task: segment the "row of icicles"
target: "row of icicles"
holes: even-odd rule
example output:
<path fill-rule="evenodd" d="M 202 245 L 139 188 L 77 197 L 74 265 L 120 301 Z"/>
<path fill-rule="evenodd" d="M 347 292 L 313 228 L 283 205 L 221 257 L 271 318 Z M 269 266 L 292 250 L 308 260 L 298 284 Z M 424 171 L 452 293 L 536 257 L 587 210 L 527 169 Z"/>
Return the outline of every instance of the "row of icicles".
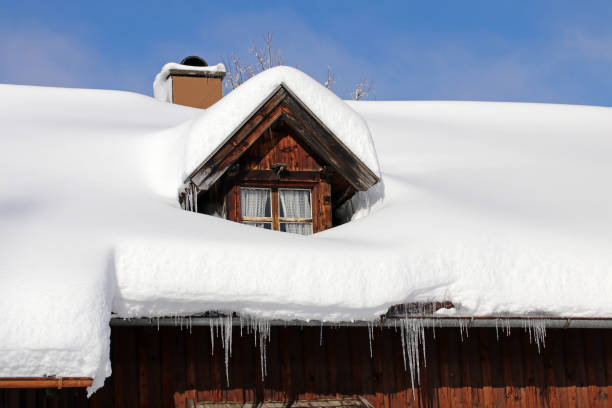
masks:
<path fill-rule="evenodd" d="M 426 365 L 425 334 L 425 319 L 406 316 L 385 320 L 385 326 L 390 326 L 393 330 L 400 331 L 404 369 L 410 373 L 412 390 L 414 391 L 415 383 L 420 385 L 420 348 Z M 240 336 L 253 334 L 254 346 L 259 347 L 261 363 L 261 374 L 263 379 L 267 374 L 267 364 L 266 357 L 270 334 L 271 325 L 269 320 L 249 317 L 239 316 Z M 214 343 L 216 338 L 220 338 L 224 353 L 226 382 L 229 387 L 229 362 L 232 352 L 232 341 L 234 318 L 230 315 L 209 319 L 211 346 L 211 355 L 214 354 Z M 535 342 L 539 353 L 545 345 L 546 328 L 548 324 L 548 320 L 544 318 L 530 318 L 523 321 L 523 329 L 529 333 L 530 344 Z M 496 321 L 496 332 L 498 340 L 500 332 L 509 337 L 511 329 L 509 320 L 499 317 Z M 374 327 L 383 327 L 382 320 L 367 322 L 370 351 L 370 357 L 373 357 L 372 342 L 374 338 Z M 458 326 L 462 341 L 469 336 L 469 326 L 471 322 L 469 318 L 458 318 Z M 176 317 L 176 325 L 191 330 L 191 318 Z M 323 345 L 323 324 L 321 324 L 320 339 L 320 345 Z M 435 340 L 435 323 L 432 327 Z M 435 317 L 426 320 L 436 322 Z"/>

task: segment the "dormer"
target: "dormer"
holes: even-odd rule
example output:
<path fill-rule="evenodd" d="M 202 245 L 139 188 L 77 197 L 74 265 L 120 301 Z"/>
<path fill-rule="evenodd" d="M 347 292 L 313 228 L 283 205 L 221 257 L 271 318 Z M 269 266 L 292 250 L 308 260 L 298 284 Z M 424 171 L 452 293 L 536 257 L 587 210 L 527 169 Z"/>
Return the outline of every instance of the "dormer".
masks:
<path fill-rule="evenodd" d="M 378 175 L 361 160 L 344 142 L 341 137 L 334 133 L 285 82 L 277 85 L 243 121 L 187 176 L 180 198 L 183 208 L 266 229 L 309 235 L 335 226 L 333 217 L 334 211 L 357 192 L 366 190 L 379 181 Z M 333 114 L 339 103 L 346 105 L 334 95 L 328 114 Z M 331 93 L 317 83 L 318 92 Z M 206 128 L 202 127 L 202 137 L 206 137 Z"/>

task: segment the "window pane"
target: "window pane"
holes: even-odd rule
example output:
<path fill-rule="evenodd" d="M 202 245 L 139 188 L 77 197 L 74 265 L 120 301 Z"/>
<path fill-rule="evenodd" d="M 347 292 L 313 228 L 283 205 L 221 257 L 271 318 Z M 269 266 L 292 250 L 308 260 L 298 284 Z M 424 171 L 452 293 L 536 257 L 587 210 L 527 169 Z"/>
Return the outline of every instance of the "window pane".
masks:
<path fill-rule="evenodd" d="M 285 218 L 311 218 L 311 197 L 310 190 L 301 190 L 279 189 L 279 207 L 280 217 Z"/>
<path fill-rule="evenodd" d="M 284 232 L 288 232 L 293 233 L 304 235 L 312 235 L 312 223 L 280 223 L 280 230 Z"/>
<path fill-rule="evenodd" d="M 269 229 L 270 231 L 272 223 L 265 223 L 247 222 L 243 222 L 243 224 L 254 226 L 260 228 Z"/>
<path fill-rule="evenodd" d="M 241 200 L 241 211 L 242 217 L 271 217 L 271 206 L 270 191 L 269 189 L 247 188 L 240 188 Z"/>

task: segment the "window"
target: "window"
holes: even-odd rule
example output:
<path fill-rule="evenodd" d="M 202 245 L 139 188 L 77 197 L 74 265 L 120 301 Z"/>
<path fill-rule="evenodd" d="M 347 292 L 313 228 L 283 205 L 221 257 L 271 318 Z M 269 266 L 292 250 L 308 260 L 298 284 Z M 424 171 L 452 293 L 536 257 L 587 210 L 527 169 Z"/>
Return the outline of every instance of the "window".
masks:
<path fill-rule="evenodd" d="M 307 189 L 240 187 L 241 222 L 261 228 L 271 229 L 305 235 L 311 235 L 313 231 L 312 208 L 312 197 L 311 190 Z"/>
<path fill-rule="evenodd" d="M 273 219 L 272 220 L 271 201 L 271 189 L 255 188 L 241 188 L 240 190 L 242 223 L 266 229 L 272 229 Z"/>

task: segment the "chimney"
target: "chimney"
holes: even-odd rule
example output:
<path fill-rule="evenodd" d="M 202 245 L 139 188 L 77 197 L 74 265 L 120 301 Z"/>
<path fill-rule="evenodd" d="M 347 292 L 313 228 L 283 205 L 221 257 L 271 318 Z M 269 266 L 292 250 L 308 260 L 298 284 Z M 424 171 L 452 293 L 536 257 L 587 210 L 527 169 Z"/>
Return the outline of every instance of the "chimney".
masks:
<path fill-rule="evenodd" d="M 156 78 L 154 84 L 154 93 L 156 98 L 164 101 L 187 106 L 204 109 L 209 107 L 222 98 L 222 82 L 225 75 L 225 68 L 223 64 L 219 64 L 215 66 L 209 67 L 205 60 L 197 56 L 190 56 L 183 59 L 180 64 L 172 63 L 166 64 Z"/>

